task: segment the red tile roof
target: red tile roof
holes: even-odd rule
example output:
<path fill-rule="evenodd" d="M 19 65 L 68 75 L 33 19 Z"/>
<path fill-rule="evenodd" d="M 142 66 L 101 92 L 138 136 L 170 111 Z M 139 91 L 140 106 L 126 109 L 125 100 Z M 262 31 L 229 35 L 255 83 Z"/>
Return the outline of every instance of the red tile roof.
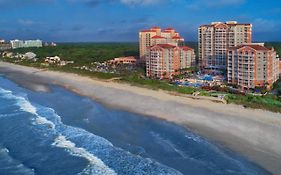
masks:
<path fill-rule="evenodd" d="M 173 39 L 183 39 L 179 36 L 175 36 L 173 37 L 171 38 Z"/>
<path fill-rule="evenodd" d="M 168 44 L 158 44 L 152 47 L 158 47 L 156 46 L 163 48 L 167 49 L 166 48 L 168 49 L 171 48 L 175 48 L 176 46 Z"/>
<path fill-rule="evenodd" d="M 181 46 L 180 48 L 184 50 L 193 50 L 193 49 L 187 46 Z"/>
<path fill-rule="evenodd" d="M 155 35 L 157 36 L 153 36 L 152 39 L 162 39 L 166 38 L 161 36 Z"/>
<path fill-rule="evenodd" d="M 167 28 L 164 30 L 174 30 L 174 28 Z"/>
<path fill-rule="evenodd" d="M 233 50 L 240 49 L 244 47 L 249 47 L 255 50 L 259 50 L 264 51 L 272 50 L 268 48 L 257 44 L 255 45 L 249 45 L 245 44 L 243 45 L 242 45 L 234 47 L 230 47 L 229 50 Z"/>

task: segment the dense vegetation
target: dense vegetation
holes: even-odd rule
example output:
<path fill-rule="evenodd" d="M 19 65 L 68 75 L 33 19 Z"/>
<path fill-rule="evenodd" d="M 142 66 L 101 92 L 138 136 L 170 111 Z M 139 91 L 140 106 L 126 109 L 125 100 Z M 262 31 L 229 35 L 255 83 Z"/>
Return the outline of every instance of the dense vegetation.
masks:
<path fill-rule="evenodd" d="M 21 53 L 23 54 L 27 52 L 32 52 L 36 54 L 39 59 L 44 58 L 48 56 L 60 56 L 63 60 L 67 60 L 71 61 L 72 60 L 79 64 L 86 64 L 90 62 L 102 62 L 116 57 L 127 56 L 135 56 L 139 55 L 138 52 L 138 43 L 66 43 L 64 44 L 60 44 L 56 47 L 50 47 L 52 46 L 47 47 L 37 48 L 22 48 L 14 50 L 14 52 Z"/>
<path fill-rule="evenodd" d="M 279 42 L 267 42 L 266 41 L 265 46 L 270 47 L 274 47 L 275 51 L 280 55 L 281 55 L 281 43 Z"/>

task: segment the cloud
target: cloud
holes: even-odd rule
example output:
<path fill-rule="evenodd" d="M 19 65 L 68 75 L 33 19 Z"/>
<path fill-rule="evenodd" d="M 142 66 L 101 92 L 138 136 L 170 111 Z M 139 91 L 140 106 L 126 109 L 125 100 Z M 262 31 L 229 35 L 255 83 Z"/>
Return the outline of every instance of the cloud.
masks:
<path fill-rule="evenodd" d="M 119 1 L 117 0 L 68 0 L 69 2 L 74 3 L 82 3 L 88 6 L 93 7 L 103 3 L 110 3 Z"/>
<path fill-rule="evenodd" d="M 101 4 L 116 3 L 120 3 L 124 5 L 131 6 L 136 6 L 140 5 L 145 6 L 153 5 L 165 2 L 168 0 L 68 0 L 69 2 L 82 3 L 88 6 L 93 7 L 94 7 Z M 171 0 L 169 1 L 173 1 L 175 0 Z"/>
<path fill-rule="evenodd" d="M 2 9 L 5 8 L 16 7 L 20 7 L 32 4 L 50 3 L 56 1 L 54 0 L 0 0 L 0 6 Z"/>
<path fill-rule="evenodd" d="M 131 5 L 129 6 L 136 5 L 152 5 L 157 4 L 165 0 L 120 0 L 120 2 L 126 5 Z"/>
<path fill-rule="evenodd" d="M 195 1 L 196 0 L 189 2 L 189 6 L 188 4 L 187 7 L 189 10 L 198 10 L 208 8 L 220 8 L 228 6 L 235 6 L 244 4 L 247 1 L 245 0 L 197 0 Z"/>
<path fill-rule="evenodd" d="M 19 18 L 18 23 L 25 26 L 29 26 L 34 24 L 35 22 L 31 20 L 25 19 L 20 19 Z"/>

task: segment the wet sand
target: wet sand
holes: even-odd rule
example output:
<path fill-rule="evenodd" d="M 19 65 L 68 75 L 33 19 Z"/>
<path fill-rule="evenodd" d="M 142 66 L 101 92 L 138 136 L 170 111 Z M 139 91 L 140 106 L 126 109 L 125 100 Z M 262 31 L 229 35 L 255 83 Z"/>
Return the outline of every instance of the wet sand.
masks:
<path fill-rule="evenodd" d="M 208 100 L 196 100 L 184 97 L 172 95 L 163 91 L 157 91 L 113 82 L 109 82 L 82 77 L 74 74 L 48 71 L 0 62 L 0 72 L 13 81 L 26 88 L 42 92 L 49 91 L 48 84 L 54 84 L 59 85 L 82 95 L 90 97 L 104 104 L 115 108 L 122 109 L 152 117 L 157 117 L 189 128 L 193 131 L 201 135 L 219 143 L 245 156 L 269 171 L 274 174 L 281 174 L 281 113 L 274 113 L 262 110 L 246 109 L 238 105 L 234 105 L 215 103 Z"/>

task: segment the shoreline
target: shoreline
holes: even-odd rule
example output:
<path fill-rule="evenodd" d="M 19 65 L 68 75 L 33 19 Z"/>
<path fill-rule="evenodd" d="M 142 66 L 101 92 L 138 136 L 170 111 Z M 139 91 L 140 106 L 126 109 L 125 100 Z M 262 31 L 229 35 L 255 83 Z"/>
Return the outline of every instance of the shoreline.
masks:
<path fill-rule="evenodd" d="M 157 91 L 129 85 L 92 79 L 69 73 L 45 71 L 34 68 L 21 66 L 8 63 L 0 62 L 0 72 L 13 81 L 26 88 L 42 92 L 50 91 L 49 84 L 53 84 L 61 86 L 81 95 L 89 97 L 108 106 L 144 115 L 150 117 L 155 117 L 169 121 L 188 128 L 194 132 L 213 141 L 217 142 L 226 147 L 245 156 L 252 161 L 274 174 L 281 174 L 281 114 L 255 109 L 246 109 L 238 105 L 217 103 L 202 99 L 193 99 L 181 96 L 176 96 L 163 91 Z"/>

